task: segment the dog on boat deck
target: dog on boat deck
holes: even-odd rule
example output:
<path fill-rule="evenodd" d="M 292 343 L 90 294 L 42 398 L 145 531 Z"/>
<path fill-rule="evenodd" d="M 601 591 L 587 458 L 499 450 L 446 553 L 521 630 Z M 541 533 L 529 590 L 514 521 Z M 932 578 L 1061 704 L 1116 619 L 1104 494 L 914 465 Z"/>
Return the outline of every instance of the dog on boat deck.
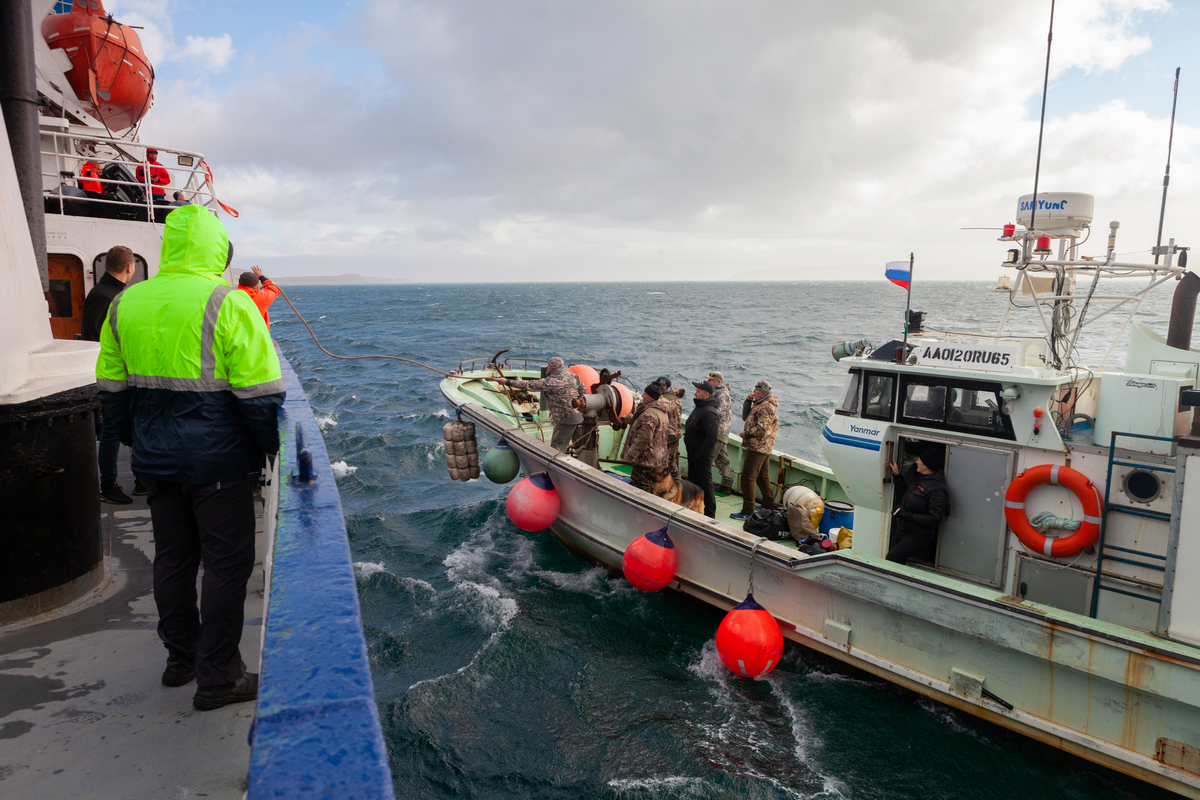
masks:
<path fill-rule="evenodd" d="M 653 494 L 666 500 L 694 511 L 700 514 L 704 514 L 704 498 L 703 491 L 695 484 L 685 479 L 676 479 L 669 468 L 660 472 L 655 472 L 651 475 Z"/>

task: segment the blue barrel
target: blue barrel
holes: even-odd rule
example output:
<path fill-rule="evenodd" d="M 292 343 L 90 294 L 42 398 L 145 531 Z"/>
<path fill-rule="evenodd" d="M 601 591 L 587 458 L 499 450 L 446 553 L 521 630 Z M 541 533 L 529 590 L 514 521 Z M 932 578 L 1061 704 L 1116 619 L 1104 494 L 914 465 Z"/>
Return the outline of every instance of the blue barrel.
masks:
<path fill-rule="evenodd" d="M 853 526 L 854 506 L 848 503 L 840 501 L 826 501 L 824 505 L 825 510 L 818 530 L 823 534 L 827 534 L 840 528 L 845 527 L 852 530 Z"/>

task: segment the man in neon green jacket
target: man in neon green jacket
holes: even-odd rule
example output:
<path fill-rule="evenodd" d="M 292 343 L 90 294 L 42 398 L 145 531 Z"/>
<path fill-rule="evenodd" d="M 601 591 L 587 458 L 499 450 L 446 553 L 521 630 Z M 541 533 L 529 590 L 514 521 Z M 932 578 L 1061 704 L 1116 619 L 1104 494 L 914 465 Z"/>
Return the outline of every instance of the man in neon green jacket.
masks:
<path fill-rule="evenodd" d="M 196 677 L 195 709 L 208 710 L 256 698 L 258 675 L 247 672 L 239 651 L 247 583 L 254 565 L 254 484 L 265 454 L 278 452 L 277 409 L 285 399 L 280 364 L 262 317 L 249 296 L 232 288 L 221 276 L 233 254 L 225 227 L 202 205 L 181 207 L 167 215 L 158 274 L 115 297 L 103 326 L 96 374 L 105 415 L 110 415 L 121 441 L 133 447 L 132 468 L 147 488 L 155 541 L 154 594 L 160 617 L 158 633 L 170 653 L 162 683 L 180 687 Z M 195 589 L 197 571 L 202 560 L 205 566 L 199 611 Z"/>

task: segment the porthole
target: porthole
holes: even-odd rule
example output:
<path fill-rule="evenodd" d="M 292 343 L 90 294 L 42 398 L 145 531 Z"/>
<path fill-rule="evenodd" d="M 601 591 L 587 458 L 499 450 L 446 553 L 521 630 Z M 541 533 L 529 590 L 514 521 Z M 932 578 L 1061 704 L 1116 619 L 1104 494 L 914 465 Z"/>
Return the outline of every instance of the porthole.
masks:
<path fill-rule="evenodd" d="M 1123 489 L 1127 496 L 1137 502 L 1148 503 L 1158 498 L 1162 490 L 1162 483 L 1158 476 L 1152 472 L 1144 470 L 1135 470 L 1128 473 L 1123 480 Z"/>

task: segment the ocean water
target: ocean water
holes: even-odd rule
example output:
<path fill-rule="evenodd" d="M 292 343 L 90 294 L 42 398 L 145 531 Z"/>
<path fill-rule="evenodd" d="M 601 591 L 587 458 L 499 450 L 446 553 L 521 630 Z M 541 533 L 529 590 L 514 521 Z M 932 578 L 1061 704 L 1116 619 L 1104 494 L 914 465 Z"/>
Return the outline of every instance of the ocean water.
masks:
<path fill-rule="evenodd" d="M 550 532 L 525 533 L 509 523 L 503 507 L 507 488 L 482 479 L 463 484 L 447 478 L 440 429 L 451 417 L 438 391 L 439 374 L 397 362 L 333 360 L 321 353 L 281 299 L 272 308 L 272 332 L 299 375 L 323 429 L 346 514 L 371 665 L 398 798 L 1035 798 L 1128 798 L 1170 795 L 937 704 L 788 642 L 781 665 L 763 680 L 736 679 L 721 665 L 712 643 L 722 613 L 680 594 L 637 592 L 622 578 L 566 549 Z M 639 385 L 666 374 L 679 386 L 719 368 L 738 399 L 765 377 L 781 400 L 780 450 L 820 462 L 819 434 L 839 394 L 846 371 L 829 357 L 832 343 L 865 337 L 880 342 L 900 336 L 905 292 L 882 283 L 443 285 L 292 287 L 288 294 L 328 349 L 344 355 L 395 354 L 445 369 L 500 350 L 620 370 Z M 928 283 L 914 289 L 913 307 L 927 312 L 930 327 L 955 330 L 995 329 L 1008 298 L 979 283 Z M 1119 328 L 1110 314 L 1079 347 L 1085 361 L 1099 361 Z M 1139 319 L 1164 334 L 1173 283 L 1153 292 Z M 1012 318 L 1033 333 L 1035 312 L 1019 311 Z M 1109 366 L 1124 363 L 1120 345 Z"/>

